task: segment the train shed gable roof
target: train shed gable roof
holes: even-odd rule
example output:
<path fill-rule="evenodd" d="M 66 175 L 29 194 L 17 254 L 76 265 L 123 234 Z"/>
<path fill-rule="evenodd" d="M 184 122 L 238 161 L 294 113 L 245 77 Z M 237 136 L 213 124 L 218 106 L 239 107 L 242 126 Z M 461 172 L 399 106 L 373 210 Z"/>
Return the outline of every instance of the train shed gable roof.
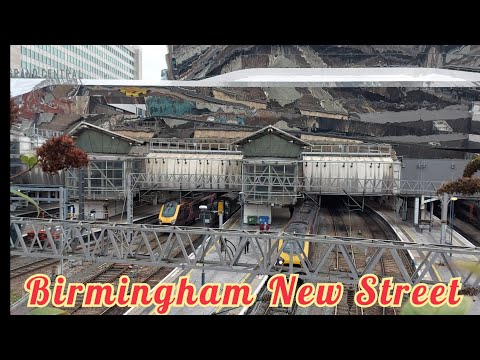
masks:
<path fill-rule="evenodd" d="M 305 148 L 312 146 L 310 144 L 273 126 L 268 126 L 260 130 L 232 143 L 235 145 L 240 145 L 244 157 L 250 158 L 256 158 L 260 157 L 269 158 L 298 158 Z"/>
<path fill-rule="evenodd" d="M 96 131 L 112 136 L 117 137 L 121 139 L 130 143 L 134 143 L 140 145 L 144 143 L 146 141 L 140 141 L 124 135 L 108 130 L 84 121 L 80 123 L 71 130 L 68 134 L 73 136 L 77 136 L 79 135 L 85 130 L 89 128 L 92 130 Z"/>
<path fill-rule="evenodd" d="M 284 140 L 291 141 L 295 144 L 299 146 L 311 146 L 311 144 L 304 141 L 290 134 L 271 125 L 263 128 L 245 137 L 232 142 L 233 145 L 243 145 L 247 143 L 267 135 L 272 134 L 284 139 Z"/>
<path fill-rule="evenodd" d="M 68 134 L 76 137 L 76 141 L 75 142 L 78 147 L 90 154 L 120 154 L 124 155 L 128 154 L 134 147 L 142 145 L 145 141 L 140 141 L 88 123 L 86 122 L 82 122 L 71 130 Z"/>

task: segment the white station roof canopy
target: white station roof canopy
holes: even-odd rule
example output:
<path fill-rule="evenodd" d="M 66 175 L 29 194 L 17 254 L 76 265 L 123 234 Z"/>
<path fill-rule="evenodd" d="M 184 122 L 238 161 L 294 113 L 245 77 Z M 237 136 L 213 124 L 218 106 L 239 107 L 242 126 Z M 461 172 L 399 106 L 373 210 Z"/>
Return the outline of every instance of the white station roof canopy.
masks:
<path fill-rule="evenodd" d="M 163 80 L 159 81 L 139 80 L 81 79 L 82 86 L 114 87 L 221 87 L 408 87 L 412 88 L 439 87 L 466 87 L 471 88 L 480 87 L 480 73 L 433 68 L 403 67 L 377 67 L 373 68 L 257 68 L 240 70 L 201 80 Z M 11 96 L 17 96 L 36 89 L 52 85 L 57 85 L 50 80 L 42 79 L 29 79 L 11 78 Z M 78 85 L 78 83 L 69 83 L 65 81 L 61 85 Z"/>

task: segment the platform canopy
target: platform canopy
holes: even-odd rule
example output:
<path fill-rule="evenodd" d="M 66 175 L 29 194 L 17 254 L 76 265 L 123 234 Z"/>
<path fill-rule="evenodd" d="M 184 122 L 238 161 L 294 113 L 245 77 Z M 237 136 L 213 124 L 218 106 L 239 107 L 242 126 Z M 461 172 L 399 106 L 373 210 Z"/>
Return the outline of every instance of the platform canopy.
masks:
<path fill-rule="evenodd" d="M 163 80 L 159 81 L 141 80 L 84 79 L 81 80 L 81 85 L 94 89 L 110 88 L 114 90 L 118 88 L 131 87 L 151 88 L 162 87 L 297 87 L 401 87 L 420 88 L 443 87 L 464 87 L 471 88 L 480 87 L 480 73 L 433 68 L 405 67 L 375 67 L 373 68 L 254 68 L 235 71 L 202 80 Z M 11 96 L 17 96 L 46 86 L 59 85 L 59 82 L 46 79 L 18 78 L 10 78 Z M 59 81 L 64 85 L 79 85 L 79 82 L 66 82 Z"/>

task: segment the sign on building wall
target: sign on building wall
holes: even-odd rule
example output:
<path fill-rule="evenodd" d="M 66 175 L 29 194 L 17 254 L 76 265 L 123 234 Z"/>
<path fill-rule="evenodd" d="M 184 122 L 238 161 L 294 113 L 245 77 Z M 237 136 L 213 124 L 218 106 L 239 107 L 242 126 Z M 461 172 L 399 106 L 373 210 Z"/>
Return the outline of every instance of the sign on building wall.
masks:
<path fill-rule="evenodd" d="M 40 71 L 36 69 L 31 70 L 25 69 L 10 69 L 10 78 L 33 78 L 46 79 L 51 80 L 57 83 L 81 83 L 81 75 L 80 71 L 72 70 L 68 69 L 64 70 L 50 69 L 43 69 Z"/>

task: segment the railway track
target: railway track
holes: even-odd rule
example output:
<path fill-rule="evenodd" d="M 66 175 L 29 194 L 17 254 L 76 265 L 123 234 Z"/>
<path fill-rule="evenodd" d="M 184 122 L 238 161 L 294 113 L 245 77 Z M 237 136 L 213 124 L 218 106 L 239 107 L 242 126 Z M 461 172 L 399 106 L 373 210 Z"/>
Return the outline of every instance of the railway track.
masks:
<path fill-rule="evenodd" d="M 139 283 L 140 282 L 148 284 L 152 289 L 163 279 L 172 271 L 172 268 L 160 267 L 162 268 L 157 269 L 150 275 L 143 279 L 140 279 Z M 131 308 L 127 307 L 120 307 L 116 305 L 114 306 L 101 309 L 99 315 L 122 315 Z M 177 253 L 180 254 L 180 249 Z"/>
<path fill-rule="evenodd" d="M 256 315 L 295 315 L 298 306 L 295 300 L 291 307 L 281 307 L 283 306 L 275 307 L 271 307 L 269 306 L 271 299 L 272 294 L 268 291 L 266 285 L 258 296 L 258 301 L 249 313 Z M 301 284 L 300 280 L 297 285 L 297 289 L 295 289 L 295 293 Z"/>
<path fill-rule="evenodd" d="M 136 280 L 135 282 L 139 282 L 148 284 L 152 288 L 154 287 L 172 271 L 172 268 L 164 267 L 160 267 L 148 276 L 141 279 Z M 129 307 L 120 307 L 115 305 L 115 306 L 104 308 L 100 310 L 99 315 L 123 315 L 127 310 L 128 312 Z M 181 249 L 178 247 L 172 251 L 175 257 L 176 257 L 182 253 Z M 194 246 L 196 241 L 201 237 L 199 235 L 194 241 Z M 115 287 L 118 284 L 114 284 Z"/>
<path fill-rule="evenodd" d="M 377 264 L 373 270 L 374 273 L 378 276 L 380 280 L 385 277 L 396 277 L 399 275 L 397 270 L 397 266 L 390 252 L 386 251 L 382 256 Z M 383 238 L 385 239 L 392 238 L 392 234 L 389 234 L 389 232 L 381 228 L 377 222 L 373 218 L 370 213 L 366 216 L 364 216 L 364 221 L 367 227 L 371 234 L 371 238 Z M 395 315 L 396 313 L 395 308 L 388 308 L 382 307 L 377 304 L 365 309 L 365 315 Z"/>
<path fill-rule="evenodd" d="M 47 266 L 52 265 L 58 263 L 58 260 L 46 259 L 41 259 L 43 260 L 38 260 L 25 265 L 19 266 L 10 270 L 10 279 L 13 279 L 18 277 L 41 269 Z"/>
<path fill-rule="evenodd" d="M 338 202 L 330 202 L 326 200 L 322 209 L 325 219 L 322 223 L 323 233 L 328 235 L 388 239 L 396 239 L 391 229 L 370 208 L 365 208 L 363 212 L 351 211 L 347 220 L 346 210 L 338 208 Z M 338 315 L 396 315 L 399 310 L 395 308 L 375 306 L 368 308 L 361 308 L 356 305 L 354 299 L 355 294 L 358 290 L 358 285 L 345 285 L 344 294 L 340 302 L 333 310 L 333 314 Z M 376 274 L 380 279 L 385 277 L 402 278 L 392 254 L 387 250 L 371 272 Z M 268 308 L 269 300 L 268 293 L 265 288 L 259 297 L 259 301 L 249 313 L 259 315 L 295 314 L 296 309 Z M 357 246 L 345 246 L 345 250 L 349 253 L 355 267 L 362 271 L 373 254 L 374 250 L 361 248 Z M 350 272 L 351 271 L 338 246 L 330 256 L 328 264 L 330 271 Z M 397 251 L 398 255 L 403 262 L 407 270 L 411 275 L 415 270 L 406 251 Z M 298 312 L 308 314 L 329 314 L 328 311 L 312 309 Z M 318 249 L 320 254 L 325 250 Z"/>
<path fill-rule="evenodd" d="M 372 210 L 365 208 L 364 212 L 360 213 L 356 212 L 349 214 L 349 223 L 352 228 L 352 219 L 355 227 L 358 232 L 355 236 L 361 235 L 368 238 L 391 239 L 395 238 L 391 230 L 387 225 L 380 221 Z M 359 308 L 354 301 L 354 295 L 358 290 L 358 286 L 346 286 L 344 295 L 341 301 L 334 310 L 334 314 L 365 315 L 395 315 L 397 312 L 395 308 L 385 308 L 377 305 L 367 308 Z M 386 251 L 372 270 L 380 279 L 385 277 L 402 278 L 392 254 L 388 251 Z M 336 236 L 353 236 L 346 224 L 344 211 L 331 204 L 329 209 L 333 224 L 334 230 Z M 346 246 L 354 264 L 360 271 L 365 268 L 368 260 L 374 254 L 372 250 L 366 250 L 353 246 Z M 336 252 L 335 267 L 337 271 L 350 271 L 346 262 L 342 255 L 337 247 Z M 406 266 L 411 275 L 415 269 L 412 268 L 406 251 L 398 251 L 400 258 Z"/>
<path fill-rule="evenodd" d="M 10 279 L 14 278 L 42 268 L 46 266 L 58 263 L 60 262 L 58 260 L 46 259 L 41 259 L 43 260 L 34 261 L 28 264 L 23 265 L 10 269 Z M 157 218 L 157 214 L 153 214 L 153 215 L 138 219 L 134 223 L 142 222 L 148 224 L 153 223 Z M 11 255 L 10 260 L 18 259 L 20 255 Z"/>
<path fill-rule="evenodd" d="M 102 284 L 110 283 L 114 284 L 118 281 L 119 277 L 128 271 L 129 267 L 122 264 L 108 264 L 100 271 L 89 277 L 83 281 L 83 284 L 92 283 L 104 283 Z M 84 298 L 84 294 L 79 294 L 76 299 L 75 306 L 72 308 L 63 308 L 71 313 L 69 314 L 82 315 L 89 315 L 98 314 L 101 308 L 96 308 L 82 307 L 83 302 Z"/>
<path fill-rule="evenodd" d="M 169 274 L 174 269 L 167 267 L 159 267 L 161 268 L 156 268 L 153 272 L 142 278 L 140 278 L 135 282 L 140 282 L 148 284 L 152 289 Z M 127 307 L 120 307 L 115 305 L 111 307 L 101 309 L 99 315 L 122 315 L 127 312 L 131 308 Z M 178 258 L 183 253 L 179 245 L 171 250 L 174 257 Z M 201 244 L 201 235 L 191 238 L 192 243 L 194 247 Z M 189 243 L 186 238 L 182 240 L 186 250 L 192 252 L 196 250 L 188 247 Z M 240 216 L 238 211 L 229 218 L 233 222 Z M 160 243 L 164 243 L 167 239 L 166 235 L 164 241 Z"/>
<path fill-rule="evenodd" d="M 139 279 L 135 281 L 149 284 L 151 288 L 155 287 L 158 283 L 166 277 L 172 270 L 172 268 L 166 267 L 160 267 L 155 270 L 151 273 L 145 277 Z M 99 315 L 122 315 L 130 309 L 127 307 L 120 307 L 114 306 L 97 310 Z M 178 244 L 177 246 L 171 250 L 171 254 L 175 257 L 182 255 L 182 250 Z M 158 241 L 162 245 L 167 239 L 167 235 L 157 240 L 155 239 L 151 240 L 158 246 Z M 201 241 L 201 235 L 191 238 L 194 247 Z M 190 248 L 188 242 L 184 241 L 183 242 L 187 252 L 191 251 L 192 252 L 196 250 Z M 240 215 L 238 211 L 229 218 L 233 220 Z M 152 247 L 153 252 L 156 248 Z M 163 242 L 159 240 L 163 238 Z M 114 284 L 115 287 L 118 284 Z"/>
<path fill-rule="evenodd" d="M 334 315 L 363 315 L 363 309 L 357 306 L 354 301 L 354 293 L 358 290 L 358 286 L 353 286 L 345 287 L 345 292 L 340 302 L 334 307 Z M 329 207 L 329 210 L 333 225 L 335 236 L 351 236 L 351 232 L 339 210 L 334 207 Z M 337 245 L 335 255 L 335 270 L 337 271 L 350 272 L 350 269 L 343 256 L 339 247 Z M 346 246 L 346 249 L 351 257 L 354 265 L 357 266 L 357 258 L 360 259 L 360 256 L 357 257 L 355 253 L 355 248 L 352 246 Z"/>

